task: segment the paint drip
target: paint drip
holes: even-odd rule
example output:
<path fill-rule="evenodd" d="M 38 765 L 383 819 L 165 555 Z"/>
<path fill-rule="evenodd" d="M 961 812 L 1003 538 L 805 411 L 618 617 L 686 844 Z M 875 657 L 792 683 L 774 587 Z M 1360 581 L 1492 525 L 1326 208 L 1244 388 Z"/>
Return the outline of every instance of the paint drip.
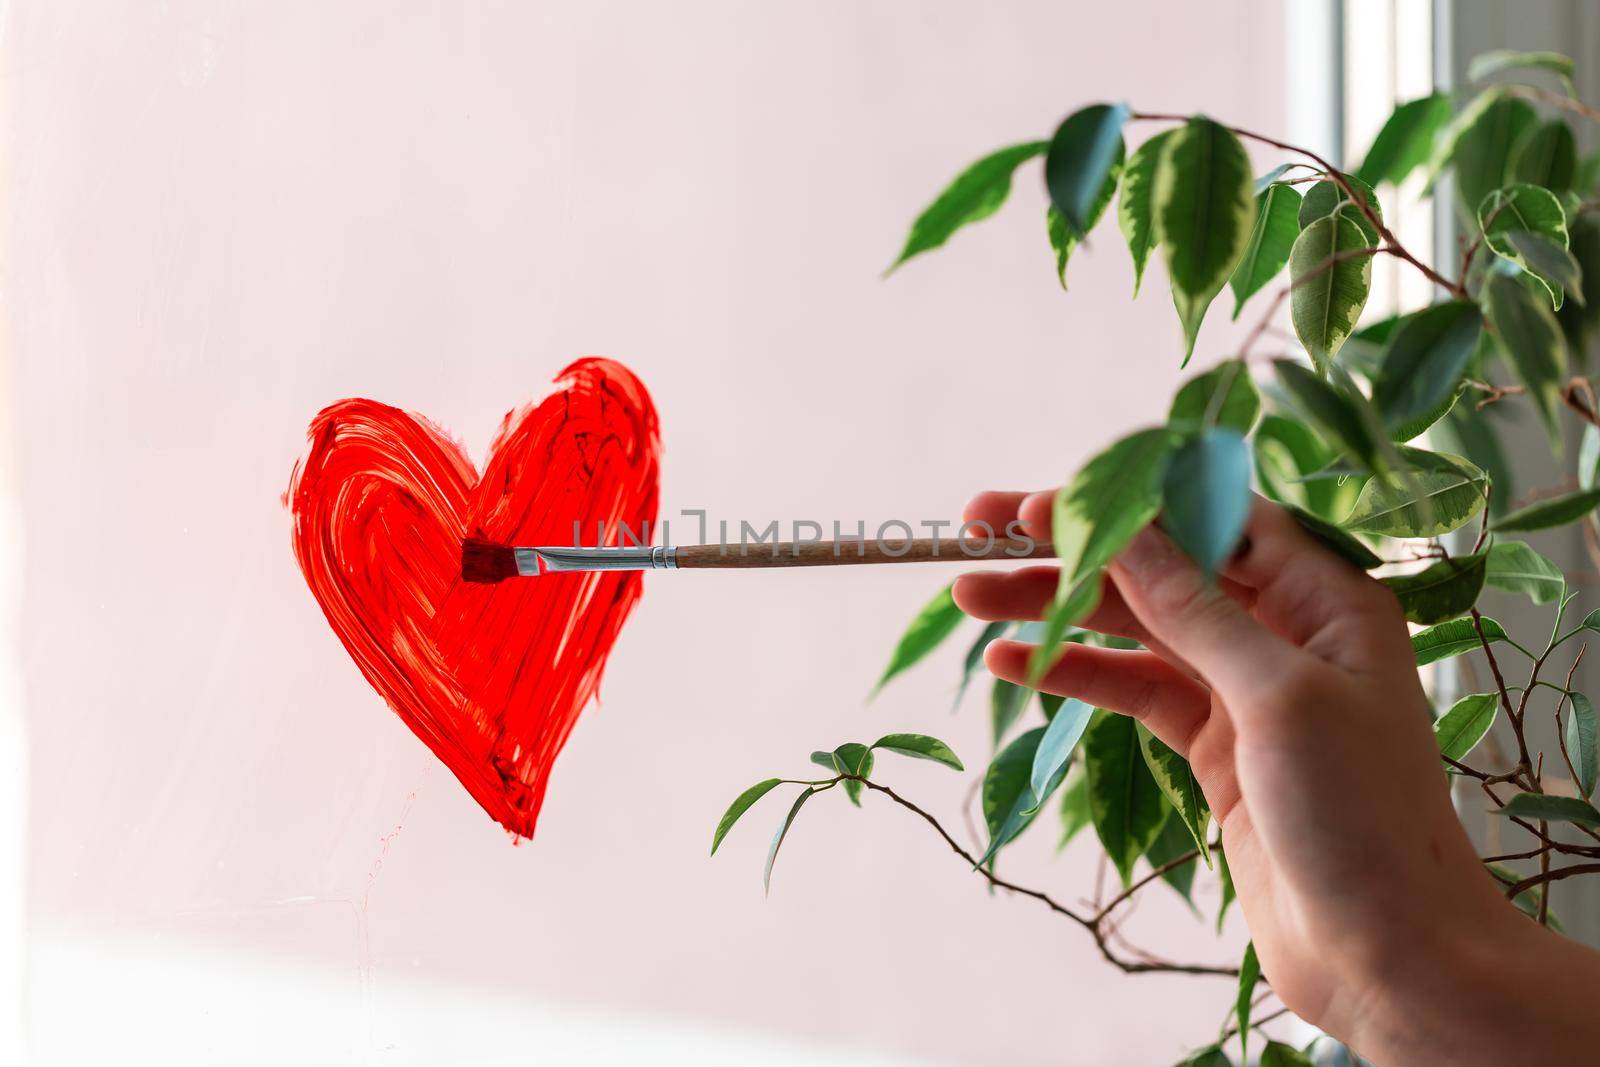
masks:
<path fill-rule="evenodd" d="M 341 400 L 320 412 L 309 427 L 309 454 L 295 467 L 287 497 L 293 516 L 293 548 L 308 584 L 333 629 L 373 688 L 451 771 L 491 817 L 519 838 L 532 836 L 554 762 L 584 707 L 595 696 L 610 651 L 643 586 L 637 571 L 554 574 L 484 586 L 460 581 L 462 539 L 470 535 L 509 544 L 572 544 L 577 521 L 589 537 L 602 522 L 607 543 L 617 543 L 619 524 L 638 532 L 657 515 L 660 442 L 656 411 L 641 381 L 618 362 L 586 357 L 565 368 L 546 399 L 505 416 L 480 477 L 460 445 L 424 418 L 366 399 Z"/>

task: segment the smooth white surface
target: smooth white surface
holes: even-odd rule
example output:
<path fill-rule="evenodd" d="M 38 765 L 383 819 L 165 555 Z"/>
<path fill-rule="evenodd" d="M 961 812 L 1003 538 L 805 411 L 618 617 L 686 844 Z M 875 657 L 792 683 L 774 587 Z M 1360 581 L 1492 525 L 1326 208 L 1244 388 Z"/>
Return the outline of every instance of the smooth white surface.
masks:
<path fill-rule="evenodd" d="M 64 931 L 48 928 L 38 931 L 32 945 L 33 997 L 44 1005 L 33 1019 L 42 1036 L 34 1051 L 35 1067 L 75 1067 L 96 1062 L 129 1065 L 276 1063 L 306 1067 L 348 1063 L 389 1067 L 498 1067 L 581 1064 L 591 1067 L 746 1067 L 810 1067 L 822 1061 L 842 1067 L 937 1067 L 938 1060 L 851 1052 L 823 1039 L 795 1040 L 693 1022 L 472 992 L 456 987 L 307 966 L 288 959 L 247 959 L 162 939 Z M 83 1002 L 98 1006 L 91 1023 L 75 1009 Z"/>

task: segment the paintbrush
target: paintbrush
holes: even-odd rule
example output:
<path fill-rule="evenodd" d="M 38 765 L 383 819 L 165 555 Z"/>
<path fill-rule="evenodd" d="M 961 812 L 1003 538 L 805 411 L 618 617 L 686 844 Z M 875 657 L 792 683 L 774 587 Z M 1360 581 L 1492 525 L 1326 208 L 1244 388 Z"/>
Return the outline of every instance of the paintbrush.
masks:
<path fill-rule="evenodd" d="M 801 541 L 730 545 L 588 547 L 512 546 L 470 537 L 462 545 L 462 577 L 467 582 L 492 584 L 510 578 L 556 573 L 680 569 L 748 569 L 921 562 L 967 562 L 1054 557 L 1051 543 L 1006 538 L 875 540 Z"/>

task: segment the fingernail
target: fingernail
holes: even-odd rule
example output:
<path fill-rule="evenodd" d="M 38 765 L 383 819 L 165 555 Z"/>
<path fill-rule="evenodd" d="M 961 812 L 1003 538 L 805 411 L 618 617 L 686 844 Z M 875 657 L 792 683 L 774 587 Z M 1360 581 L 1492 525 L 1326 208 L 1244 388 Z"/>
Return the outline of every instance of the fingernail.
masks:
<path fill-rule="evenodd" d="M 1146 526 L 1137 534 L 1116 558 L 1116 564 L 1137 580 L 1146 580 L 1165 567 L 1172 557 L 1173 549 L 1171 542 L 1152 526 Z"/>

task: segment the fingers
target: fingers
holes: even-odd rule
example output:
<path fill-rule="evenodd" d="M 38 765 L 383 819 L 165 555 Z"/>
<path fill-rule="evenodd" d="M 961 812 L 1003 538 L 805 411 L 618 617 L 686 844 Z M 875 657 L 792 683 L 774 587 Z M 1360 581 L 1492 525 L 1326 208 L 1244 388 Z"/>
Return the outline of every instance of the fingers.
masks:
<path fill-rule="evenodd" d="M 1187 757 L 1191 741 L 1210 712 L 1210 693 L 1205 687 L 1151 652 L 1115 650 L 1069 643 L 1054 666 L 1041 678 L 1038 689 L 1132 716 L 1145 724 L 1158 738 Z M 1029 660 L 1036 646 L 1010 640 L 996 640 L 985 649 L 985 663 L 997 677 L 1026 686 Z"/>
<path fill-rule="evenodd" d="M 956 604 L 969 616 L 986 621 L 1041 621 L 1057 594 L 1059 568 L 1045 566 L 1006 571 L 978 572 L 960 576 L 954 584 L 953 595 Z M 1111 581 L 1102 578 L 1102 596 L 1095 610 L 1079 624 L 1085 629 L 1138 641 L 1182 670 L 1192 673 L 1186 665 L 1150 635 L 1134 616 Z"/>
<path fill-rule="evenodd" d="M 1059 569 L 1053 566 L 1031 566 L 1007 571 L 989 571 L 964 574 L 957 578 L 952 591 L 956 603 L 968 616 L 987 621 L 1017 620 L 1034 621 L 1042 619 L 1044 612 L 1055 597 L 1059 580 Z"/>
<path fill-rule="evenodd" d="M 976 572 L 960 576 L 954 585 L 953 594 L 956 604 L 969 616 L 986 621 L 1038 621 L 1044 618 L 1058 591 L 1058 567 L 1041 566 L 1005 571 Z M 1182 670 L 1192 673 L 1182 659 L 1156 639 L 1136 617 L 1113 582 L 1103 577 L 1101 598 L 1095 610 L 1078 624 L 1085 629 L 1138 641 Z M 1256 591 L 1222 577 L 1218 583 L 1226 593 L 1244 608 L 1249 609 L 1255 601 Z"/>
<path fill-rule="evenodd" d="M 1318 543 L 1282 508 L 1257 498 L 1246 527 L 1246 545 L 1224 571 L 1226 576 L 1256 590 L 1255 617 L 1279 635 L 1322 659 L 1357 672 L 1377 665 L 1394 666 L 1400 659 L 1408 670 L 1412 667 L 1409 646 L 1398 639 L 1407 633 L 1397 600 L 1386 588 Z"/>
<path fill-rule="evenodd" d="M 1029 536 L 1041 541 L 1049 541 L 1052 537 L 1053 525 L 1052 520 L 1056 490 L 1050 490 L 1029 494 L 1019 505 L 1017 516 Z"/>
<path fill-rule="evenodd" d="M 1047 542 L 1051 535 L 1050 520 L 1055 490 L 1032 493 L 1011 491 L 986 491 L 978 494 L 966 506 L 962 517 L 965 522 L 987 524 L 997 535 L 1004 535 L 1014 519 L 1022 523 L 1021 532 L 1037 540 Z"/>
<path fill-rule="evenodd" d="M 1284 676 L 1309 658 L 1305 652 L 1258 622 L 1214 582 L 1209 582 L 1195 564 L 1161 531 L 1151 525 L 1140 532 L 1111 564 L 1110 573 L 1129 609 L 1151 635 L 1196 669 L 1211 686 L 1220 691 L 1230 706 L 1249 700 L 1271 680 Z"/>

